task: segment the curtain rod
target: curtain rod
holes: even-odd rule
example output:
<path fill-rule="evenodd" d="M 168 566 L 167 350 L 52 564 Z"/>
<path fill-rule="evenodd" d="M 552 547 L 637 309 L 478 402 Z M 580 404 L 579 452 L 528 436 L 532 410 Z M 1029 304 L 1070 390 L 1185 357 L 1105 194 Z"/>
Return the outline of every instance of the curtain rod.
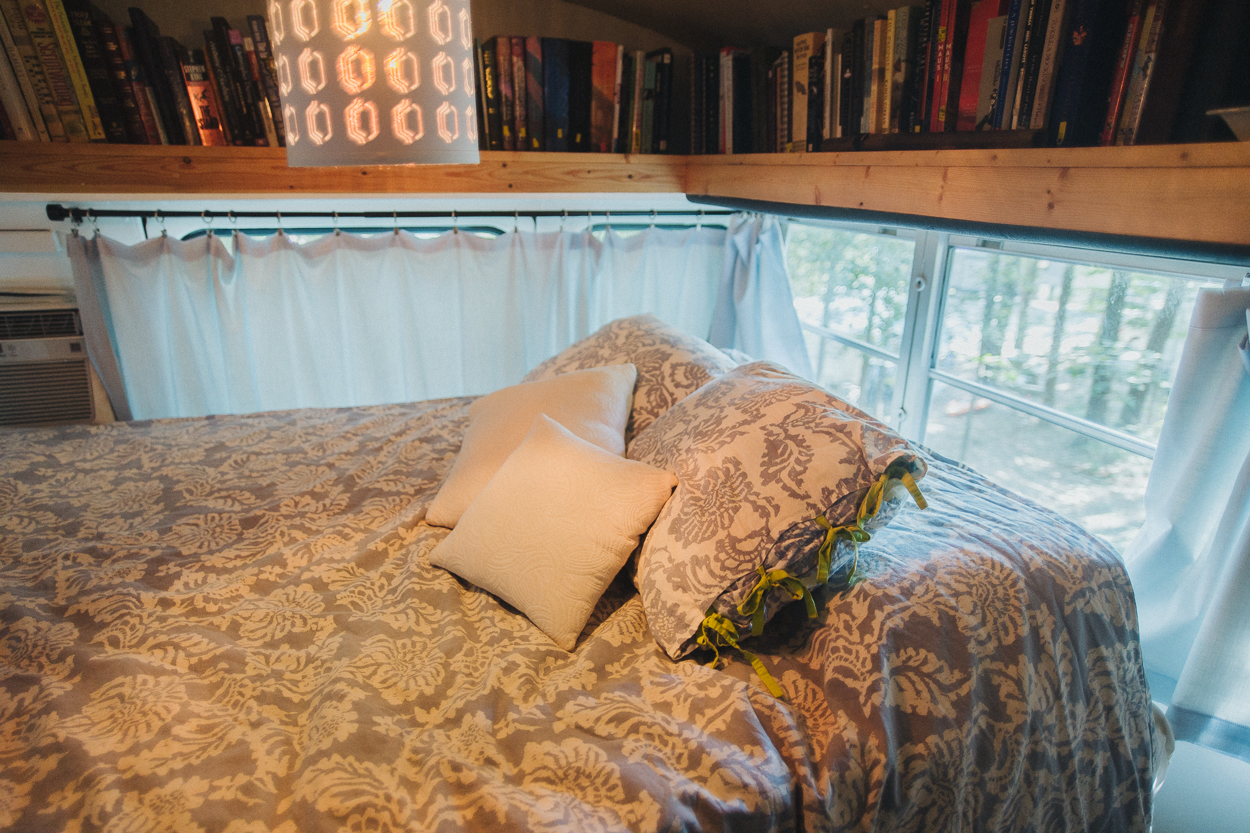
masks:
<path fill-rule="evenodd" d="M 199 218 L 207 221 L 218 218 L 237 219 L 337 218 L 396 219 L 516 218 L 557 218 L 590 215 L 646 217 L 691 216 L 724 216 L 741 212 L 729 210 L 709 210 L 703 209 L 654 211 L 650 210 L 525 211 L 347 211 L 343 212 L 323 211 L 191 211 L 142 211 L 130 209 L 101 209 L 64 206 L 60 204 L 46 204 L 46 214 L 49 220 L 56 222 L 69 220 L 76 224 L 100 218 L 138 218 L 159 220 L 174 218 Z"/>

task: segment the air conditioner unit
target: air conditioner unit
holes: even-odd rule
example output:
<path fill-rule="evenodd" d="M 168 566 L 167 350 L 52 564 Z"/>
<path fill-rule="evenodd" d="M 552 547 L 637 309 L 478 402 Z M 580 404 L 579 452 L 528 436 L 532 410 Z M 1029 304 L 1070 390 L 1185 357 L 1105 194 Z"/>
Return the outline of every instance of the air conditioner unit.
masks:
<path fill-rule="evenodd" d="M 96 413 L 92 387 L 92 377 L 78 311 L 60 301 L 60 306 L 55 302 L 37 302 L 7 303 L 0 305 L 0 426 L 44 425 L 94 421 Z"/>

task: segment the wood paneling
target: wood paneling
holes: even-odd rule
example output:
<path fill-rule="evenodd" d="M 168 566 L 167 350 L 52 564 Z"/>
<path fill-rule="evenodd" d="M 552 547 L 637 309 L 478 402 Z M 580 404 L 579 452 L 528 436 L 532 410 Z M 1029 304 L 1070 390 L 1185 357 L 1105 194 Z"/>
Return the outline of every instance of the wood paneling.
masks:
<path fill-rule="evenodd" d="M 77 145 L 0 141 L 0 192 L 67 195 L 218 194 L 301 195 L 431 193 L 683 193 L 685 162 L 684 157 L 484 152 L 481 165 L 438 165 L 348 168 L 288 168 L 283 149 L 120 145 Z"/>
<path fill-rule="evenodd" d="M 926 216 L 944 219 L 1219 243 L 1250 245 L 1250 144 L 1222 144 L 1116 148 L 1041 149 L 691 157 L 687 174 L 687 193 Z"/>
<path fill-rule="evenodd" d="M 958 220 L 1250 246 L 1250 143 L 1107 148 L 878 152 L 684 157 L 484 152 L 481 165 L 288 169 L 281 149 L 82 145 L 0 142 L 0 192 L 68 198 L 85 195 L 358 195 L 412 193 L 683 193 L 868 210 Z"/>

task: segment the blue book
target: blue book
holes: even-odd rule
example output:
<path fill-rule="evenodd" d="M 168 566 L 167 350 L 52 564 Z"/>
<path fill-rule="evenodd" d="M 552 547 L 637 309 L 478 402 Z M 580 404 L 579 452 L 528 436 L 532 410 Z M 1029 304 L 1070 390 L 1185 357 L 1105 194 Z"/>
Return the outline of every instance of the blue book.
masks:
<path fill-rule="evenodd" d="M 1118 0 L 1078 0 L 1073 10 L 1056 85 L 1056 90 L 1049 128 L 1051 142 L 1057 146 L 1086 146 L 1098 144 L 1108 107 L 1109 93 L 1128 19 L 1128 8 Z"/>
<path fill-rule="evenodd" d="M 1002 63 L 998 90 L 991 122 L 993 129 L 1003 129 L 1005 115 L 1010 127 L 1010 118 L 1014 105 L 1014 96 L 1017 84 L 1020 60 L 1019 50 L 1020 40 L 1018 36 L 1022 34 L 1024 21 L 1020 20 L 1022 13 L 1026 15 L 1028 10 L 1027 0 L 1011 0 L 1007 16 Z"/>
<path fill-rule="evenodd" d="M 544 112 L 544 149 L 548 151 L 569 151 L 569 40 L 555 38 L 541 38 L 542 57 Z"/>

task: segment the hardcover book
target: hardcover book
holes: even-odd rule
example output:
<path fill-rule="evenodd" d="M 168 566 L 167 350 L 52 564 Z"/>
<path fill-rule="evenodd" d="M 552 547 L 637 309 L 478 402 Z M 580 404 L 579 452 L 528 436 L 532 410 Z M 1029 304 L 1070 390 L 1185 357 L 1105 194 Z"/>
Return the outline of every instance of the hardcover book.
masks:
<path fill-rule="evenodd" d="M 512 80 L 514 96 L 513 103 L 513 131 L 515 136 L 516 150 L 527 151 L 531 150 L 528 128 L 528 97 L 525 58 L 526 44 L 524 37 L 514 36 L 510 38 L 511 48 Z"/>
<path fill-rule="evenodd" d="M 586 41 L 569 41 L 569 150 L 575 152 L 587 152 L 591 150 L 591 127 L 593 91 L 593 43 Z"/>
<path fill-rule="evenodd" d="M 1119 0 L 1078 0 L 1073 10 L 1064 60 L 1060 70 L 1050 132 L 1052 143 L 1058 146 L 1084 146 L 1097 144 L 1105 119 L 1109 92 L 1118 54 L 1118 48 L 1127 24 L 1127 10 Z"/>
<path fill-rule="evenodd" d="M 100 33 L 93 19 L 91 3 L 86 0 L 55 0 L 60 2 L 81 62 L 104 134 L 111 143 L 125 143 L 131 140 L 123 107 L 114 84 Z"/>
<path fill-rule="evenodd" d="M 604 41 L 595 41 L 592 46 L 591 63 L 591 80 L 590 135 L 589 150 L 602 153 L 611 152 L 613 148 L 613 122 L 616 103 L 617 49 L 616 43 Z"/>
<path fill-rule="evenodd" d="M 133 27 L 119 26 L 116 30 L 120 48 L 144 124 L 145 131 L 149 144 L 170 144 L 169 139 L 159 114 L 154 92 L 147 82 L 145 69 L 139 60 L 133 46 Z"/>
<path fill-rule="evenodd" d="M 110 135 L 106 132 L 95 101 L 93 90 L 68 17 L 61 0 L 24 0 L 29 6 L 39 1 L 48 14 L 48 20 L 59 46 L 62 59 L 71 81 L 90 141 L 108 141 Z"/>
<path fill-rule="evenodd" d="M 285 146 L 285 128 L 277 77 L 276 66 L 265 17 L 261 15 L 248 15 L 247 20 L 255 50 L 258 65 L 257 69 L 263 94 L 266 99 L 279 146 Z"/>
<path fill-rule="evenodd" d="M 1062 57 L 1069 15 L 1072 5 L 1071 0 L 1053 0 L 1049 16 L 1045 44 L 1043 48 L 1029 125 L 1034 130 L 1044 129 L 1048 121 L 1058 67 Z"/>
<path fill-rule="evenodd" d="M 28 37 L 22 17 L 11 0 L 5 0 L 0 6 L 0 37 L 37 131 L 43 126 L 39 136 L 46 141 L 68 141 L 57 112 L 55 101 L 49 88 L 36 52 Z"/>
<path fill-rule="evenodd" d="M 525 39 L 525 64 L 527 131 L 530 150 L 540 151 L 545 149 L 545 106 L 543 85 L 544 75 L 542 41 L 539 37 L 530 36 Z"/>
<path fill-rule="evenodd" d="M 810 57 L 822 51 L 826 32 L 808 32 L 794 37 L 792 44 L 791 111 L 791 122 L 797 144 L 796 151 L 806 148 L 810 81 L 809 77 Z"/>
<path fill-rule="evenodd" d="M 496 36 L 489 41 L 486 48 L 492 49 L 496 57 L 496 74 L 500 98 L 500 113 L 503 150 L 513 151 L 517 149 L 515 130 L 515 99 L 512 58 L 511 53 L 511 38 L 507 36 Z"/>
<path fill-rule="evenodd" d="M 169 144 L 184 145 L 190 143 L 185 135 L 166 69 L 160 53 L 159 41 L 160 33 L 159 28 L 142 9 L 131 6 L 128 10 L 132 21 L 131 38 L 137 60 L 143 67 L 145 80 L 151 89 L 156 103 L 156 116 L 161 125 Z"/>
<path fill-rule="evenodd" d="M 654 119 L 652 142 L 652 153 L 670 153 L 671 133 L 671 121 L 673 90 L 673 54 L 670 48 L 661 48 L 647 53 L 646 59 L 656 63 L 656 81 Z M 749 77 L 747 85 L 749 97 Z"/>
<path fill-rule="evenodd" d="M 194 119 L 194 124 L 200 138 L 200 144 L 207 146 L 225 146 L 227 142 L 221 128 L 222 121 L 215 94 L 209 81 L 204 51 L 196 49 L 189 52 L 182 50 L 179 58 L 185 58 L 182 64 L 182 70 Z"/>
<path fill-rule="evenodd" d="M 113 86 L 120 105 L 129 141 L 142 144 L 151 143 L 153 137 L 149 135 L 121 48 L 117 30 L 111 19 L 94 5 L 91 9 L 92 20 L 100 37 L 100 42 Z M 154 140 L 159 144 L 159 136 Z"/>
<path fill-rule="evenodd" d="M 543 64 L 544 126 L 544 146 L 547 151 L 569 151 L 569 41 L 561 39 L 542 38 Z"/>
<path fill-rule="evenodd" d="M 970 131 L 976 129 L 978 105 L 981 99 L 982 78 L 989 49 L 990 21 L 1006 14 L 1008 0 L 977 0 L 971 8 L 965 57 L 965 68 L 962 76 L 956 124 L 956 131 Z"/>
<path fill-rule="evenodd" d="M 70 141 L 86 142 L 90 140 L 87 125 L 79 105 L 72 81 L 65 63 L 45 4 L 39 0 L 30 0 L 20 4 L 14 1 L 11 5 L 18 8 L 31 42 L 35 49 L 57 108 L 57 113 Z M 8 19 L 8 3 L 4 8 Z"/>

